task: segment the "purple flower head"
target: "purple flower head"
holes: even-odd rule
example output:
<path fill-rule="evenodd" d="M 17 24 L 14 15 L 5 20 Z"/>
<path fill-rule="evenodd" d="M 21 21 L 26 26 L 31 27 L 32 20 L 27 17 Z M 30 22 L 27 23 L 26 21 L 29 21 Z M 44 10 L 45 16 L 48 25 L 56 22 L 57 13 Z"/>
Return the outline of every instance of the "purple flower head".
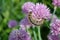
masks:
<path fill-rule="evenodd" d="M 36 18 L 44 18 L 44 19 L 49 19 L 51 15 L 50 13 L 50 9 L 49 8 L 48 9 L 47 6 L 41 3 L 39 4 L 39 3 L 36 3 L 36 5 L 31 2 L 28 2 L 26 3 L 22 6 L 22 10 L 27 13 L 28 12 L 29 15 L 29 12 L 32 12 L 32 16 L 36 17 Z M 28 10 L 27 10 L 28 9 Z M 27 11 L 27 12 L 26 11 Z"/>
<path fill-rule="evenodd" d="M 57 35 L 60 34 L 60 20 L 57 18 L 53 18 L 53 19 L 50 25 L 51 27 L 50 26 L 51 32 L 53 35 Z"/>
<path fill-rule="evenodd" d="M 30 37 L 27 32 L 21 29 L 22 30 L 16 30 L 18 29 L 14 30 L 10 33 L 9 40 L 31 40 Z"/>
<path fill-rule="evenodd" d="M 29 21 L 27 17 L 25 17 L 25 18 L 21 20 L 20 25 L 21 28 L 25 30 L 26 27 L 28 27 L 28 28 L 32 26 L 32 25 Z"/>
<path fill-rule="evenodd" d="M 10 20 L 8 23 L 8 27 L 11 28 L 15 27 L 16 25 L 17 27 L 17 21 L 15 20 Z"/>
<path fill-rule="evenodd" d="M 60 6 L 60 0 L 53 0 L 53 5 L 56 6 Z"/>
<path fill-rule="evenodd" d="M 47 8 L 47 6 L 41 3 L 39 4 L 40 3 L 36 3 L 34 10 L 32 12 L 32 16 L 33 16 L 38 19 L 38 18 L 45 19 L 50 19 L 51 17 L 50 10 L 51 9 Z"/>
<path fill-rule="evenodd" d="M 30 2 L 26 2 L 22 7 L 22 10 L 26 13 L 28 14 L 26 15 L 29 21 L 33 24 L 39 25 L 43 23 L 44 22 L 44 18 L 45 19 L 49 20 L 51 17 L 50 11 L 48 7 L 47 9 L 47 6 L 41 3 L 39 4 L 40 3 L 36 3 L 36 6 L 34 3 Z"/>
<path fill-rule="evenodd" d="M 28 13 L 33 10 L 33 9 L 35 5 L 34 3 L 30 2 L 26 2 L 22 7 L 23 12 L 27 14 Z"/>
<path fill-rule="evenodd" d="M 51 32 L 48 36 L 48 40 L 60 40 L 60 36 L 59 38 L 60 35 L 52 35 Z"/>

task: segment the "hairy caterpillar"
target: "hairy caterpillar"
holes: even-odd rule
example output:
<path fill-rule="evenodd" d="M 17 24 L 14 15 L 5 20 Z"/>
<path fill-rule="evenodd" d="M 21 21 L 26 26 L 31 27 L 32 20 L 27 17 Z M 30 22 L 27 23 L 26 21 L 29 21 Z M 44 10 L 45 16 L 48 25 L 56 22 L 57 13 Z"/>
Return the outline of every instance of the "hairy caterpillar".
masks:
<path fill-rule="evenodd" d="M 31 23 L 35 25 L 39 25 L 43 24 L 44 20 L 44 19 L 39 18 L 35 18 L 32 16 L 32 12 L 29 12 L 28 18 Z"/>

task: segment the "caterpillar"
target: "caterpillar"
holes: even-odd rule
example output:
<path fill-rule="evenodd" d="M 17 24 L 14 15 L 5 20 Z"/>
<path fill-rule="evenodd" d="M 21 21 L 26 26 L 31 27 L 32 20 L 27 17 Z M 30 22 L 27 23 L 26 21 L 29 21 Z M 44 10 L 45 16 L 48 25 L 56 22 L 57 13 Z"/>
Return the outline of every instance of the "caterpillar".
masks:
<path fill-rule="evenodd" d="M 34 18 L 31 11 L 30 13 L 29 11 L 28 17 L 29 21 L 33 24 L 35 25 L 39 25 L 43 24 L 44 20 L 45 19 L 38 18 Z"/>

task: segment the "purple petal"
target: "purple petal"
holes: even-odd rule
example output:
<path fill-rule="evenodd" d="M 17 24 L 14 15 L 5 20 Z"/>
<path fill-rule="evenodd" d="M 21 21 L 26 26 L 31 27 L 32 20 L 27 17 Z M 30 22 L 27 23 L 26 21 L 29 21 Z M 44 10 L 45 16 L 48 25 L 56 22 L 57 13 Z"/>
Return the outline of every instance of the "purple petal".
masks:
<path fill-rule="evenodd" d="M 29 21 L 27 17 L 23 19 L 22 19 L 20 23 L 20 27 L 23 29 L 25 29 L 27 26 L 28 28 L 32 26 L 32 25 Z"/>
<path fill-rule="evenodd" d="M 34 9 L 35 5 L 34 3 L 30 2 L 26 2 L 22 7 L 23 12 L 27 14 L 28 13 Z"/>
<path fill-rule="evenodd" d="M 29 35 L 26 31 L 21 29 L 22 30 L 15 29 L 17 30 L 14 30 L 10 33 L 9 40 L 31 40 Z"/>
<path fill-rule="evenodd" d="M 36 3 L 36 7 L 35 8 L 32 12 L 32 15 L 37 18 L 49 19 L 51 18 L 50 9 L 45 5 L 41 3 L 39 4 L 40 3 Z"/>
<path fill-rule="evenodd" d="M 59 6 L 60 8 L 60 0 L 53 0 L 53 5 L 55 6 Z"/>
<path fill-rule="evenodd" d="M 15 27 L 16 25 L 17 27 L 17 21 L 15 20 L 10 20 L 8 23 L 8 27 L 11 28 Z"/>
<path fill-rule="evenodd" d="M 56 18 L 58 17 L 53 17 L 52 21 L 50 25 L 51 27 L 50 26 L 51 32 L 55 35 L 56 35 L 60 34 L 60 19 Z"/>
<path fill-rule="evenodd" d="M 59 37 L 59 35 L 52 35 L 51 32 L 48 36 L 48 39 L 51 40 L 60 40 Z"/>

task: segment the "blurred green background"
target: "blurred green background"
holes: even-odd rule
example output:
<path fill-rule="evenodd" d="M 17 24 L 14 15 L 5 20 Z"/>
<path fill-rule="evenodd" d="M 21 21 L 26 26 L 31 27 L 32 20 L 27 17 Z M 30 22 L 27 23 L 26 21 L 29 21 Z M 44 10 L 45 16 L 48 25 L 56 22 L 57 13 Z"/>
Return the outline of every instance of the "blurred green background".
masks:
<path fill-rule="evenodd" d="M 25 18 L 24 17 L 24 13 L 23 13 L 21 8 L 24 3 L 29 1 L 35 3 L 39 3 L 37 2 L 41 3 L 39 2 L 46 4 L 50 9 L 52 14 L 54 6 L 52 4 L 52 0 L 0 0 L 0 40 L 8 40 L 9 34 L 12 30 L 9 28 L 8 29 L 8 25 L 7 25 L 9 20 L 15 19 L 15 21 L 16 19 L 18 23 L 21 19 Z M 46 24 L 45 23 L 41 29 L 41 34 L 43 35 L 41 35 L 43 40 L 48 40 L 47 37 L 48 34 L 50 30 L 48 27 L 49 23 L 48 25 L 48 21 Z M 56 14 L 60 19 L 60 8 L 57 8 Z"/>

